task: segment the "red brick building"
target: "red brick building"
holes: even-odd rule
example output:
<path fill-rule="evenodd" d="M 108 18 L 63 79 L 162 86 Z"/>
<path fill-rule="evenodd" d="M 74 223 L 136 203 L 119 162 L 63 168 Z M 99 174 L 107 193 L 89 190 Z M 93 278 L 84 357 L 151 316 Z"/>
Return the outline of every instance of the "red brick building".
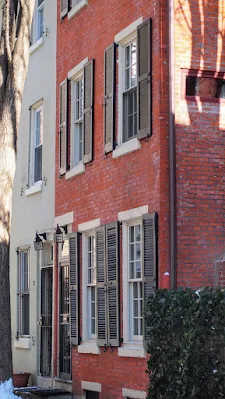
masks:
<path fill-rule="evenodd" d="M 148 382 L 144 344 L 145 335 L 142 311 L 146 297 L 155 286 L 161 286 L 164 273 L 170 270 L 172 287 L 217 284 L 223 274 L 224 234 L 223 208 L 224 194 L 223 114 L 224 82 L 223 38 L 224 28 L 222 1 L 197 1 L 132 0 L 112 1 L 100 0 L 75 0 L 69 1 L 58 1 L 57 56 L 57 107 L 55 220 L 64 235 L 64 245 L 58 247 L 54 281 L 55 308 L 54 317 L 54 375 L 64 380 L 72 380 L 73 393 L 79 396 L 85 394 L 87 398 L 145 398 Z"/>

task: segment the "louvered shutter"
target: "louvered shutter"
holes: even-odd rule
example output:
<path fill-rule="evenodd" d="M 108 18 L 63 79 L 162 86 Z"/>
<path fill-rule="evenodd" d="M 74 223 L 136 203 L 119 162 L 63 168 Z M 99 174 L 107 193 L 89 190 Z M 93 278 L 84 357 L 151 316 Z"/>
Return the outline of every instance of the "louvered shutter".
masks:
<path fill-rule="evenodd" d="M 158 281 L 157 258 L 157 216 L 156 212 L 151 214 L 143 215 L 143 282 L 144 286 L 143 293 L 144 297 L 143 304 L 143 311 L 150 294 L 152 293 L 154 289 L 158 287 Z M 145 325 L 144 327 L 145 334 L 146 336 Z"/>
<path fill-rule="evenodd" d="M 60 18 L 62 19 L 68 12 L 68 0 L 60 0 Z"/>
<path fill-rule="evenodd" d="M 97 275 L 97 343 L 99 346 L 103 346 L 107 344 L 107 314 L 106 291 L 106 273 L 105 250 L 105 226 L 102 226 L 96 229 L 96 253 Z"/>
<path fill-rule="evenodd" d="M 151 94 L 152 92 L 152 72 L 151 68 L 152 62 L 152 20 L 148 18 L 148 20 L 139 25 L 137 31 L 137 82 L 138 104 L 138 132 L 137 137 L 140 139 L 150 136 L 152 134 L 151 130 L 152 108 Z"/>
<path fill-rule="evenodd" d="M 93 92 L 93 88 L 94 60 L 92 60 L 84 65 L 84 99 L 83 122 L 83 162 L 86 163 L 92 161 L 93 149 Z"/>
<path fill-rule="evenodd" d="M 60 119 L 59 140 L 59 155 L 60 171 L 60 175 L 61 175 L 65 174 L 67 167 L 67 84 L 68 86 L 67 79 L 61 83 L 60 88 Z"/>
<path fill-rule="evenodd" d="M 104 148 L 105 154 L 113 150 L 114 145 L 115 113 L 115 53 L 115 45 L 114 43 L 105 50 L 104 59 Z"/>
<path fill-rule="evenodd" d="M 69 235 L 69 243 L 70 265 L 70 325 L 71 345 L 78 345 L 79 337 L 79 321 L 78 314 L 79 306 L 78 308 L 79 293 L 78 289 L 79 285 L 78 276 L 78 233 L 73 233 Z"/>
<path fill-rule="evenodd" d="M 107 276 L 107 283 L 108 302 L 107 300 L 108 308 L 108 345 L 115 346 L 119 346 L 119 226 L 117 222 L 111 223 L 106 226 L 106 254 Z"/>

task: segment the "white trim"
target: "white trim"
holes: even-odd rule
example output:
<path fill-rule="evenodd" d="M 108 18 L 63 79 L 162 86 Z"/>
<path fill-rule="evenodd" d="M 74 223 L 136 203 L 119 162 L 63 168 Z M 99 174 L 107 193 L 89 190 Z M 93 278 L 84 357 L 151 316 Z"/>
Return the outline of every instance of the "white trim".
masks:
<path fill-rule="evenodd" d="M 141 148 L 141 144 L 139 140 L 136 137 L 123 143 L 116 148 L 113 152 L 112 156 L 113 158 L 117 158 L 137 150 Z"/>
<path fill-rule="evenodd" d="M 98 219 L 96 219 L 79 224 L 78 225 L 78 232 L 85 232 L 89 230 L 95 229 L 95 228 L 100 226 L 101 225 L 101 221 L 99 217 Z"/>
<path fill-rule="evenodd" d="M 100 383 L 85 381 L 81 381 L 81 388 L 84 390 L 99 392 L 101 392 L 102 386 Z"/>
<path fill-rule="evenodd" d="M 125 221 L 140 217 L 143 215 L 148 213 L 148 205 L 145 205 L 140 207 L 131 209 L 124 211 L 118 213 L 118 221 Z"/>
<path fill-rule="evenodd" d="M 145 399 L 147 396 L 145 391 L 133 390 L 135 389 L 122 388 L 122 393 L 123 397 L 128 398 L 126 397 L 137 399 Z"/>
<path fill-rule="evenodd" d="M 71 212 L 69 212 L 65 214 L 55 217 L 54 224 L 55 228 L 56 227 L 58 223 L 59 226 L 64 226 L 70 224 L 74 223 L 73 222 L 74 216 L 74 214 L 72 210 Z"/>
<path fill-rule="evenodd" d="M 43 36 L 39 39 L 33 44 L 29 47 L 29 54 L 31 55 L 44 44 L 44 38 Z"/>
<path fill-rule="evenodd" d="M 80 73 L 84 66 L 88 61 L 88 57 L 87 57 L 81 61 L 81 62 L 68 72 L 68 76 L 67 74 L 68 79 L 76 79 L 76 75 L 79 73 Z"/>
<path fill-rule="evenodd" d="M 132 34 L 143 21 L 143 17 L 140 17 L 124 29 L 117 34 L 115 35 L 114 40 L 115 43 L 123 44 L 124 46 L 125 42 L 126 42 L 130 40 L 129 36 Z"/>
<path fill-rule="evenodd" d="M 82 343 L 82 344 L 78 346 L 78 353 L 88 354 L 92 354 L 99 355 L 100 353 L 100 349 L 96 344 Z"/>
<path fill-rule="evenodd" d="M 81 9 L 85 6 L 88 5 L 88 0 L 81 0 L 77 5 L 72 8 L 68 14 L 68 19 L 69 19 L 73 18 L 75 14 L 77 14 L 80 10 Z"/>
<path fill-rule="evenodd" d="M 146 352 L 144 348 L 140 348 L 129 346 L 131 347 L 119 347 L 118 350 L 118 356 L 123 357 L 128 357 L 145 358 L 146 356 Z"/>
<path fill-rule="evenodd" d="M 37 181 L 39 182 L 34 183 L 32 186 L 25 190 L 25 196 L 28 196 L 33 195 L 37 193 L 42 192 L 43 186 L 43 182 L 41 181 Z"/>
<path fill-rule="evenodd" d="M 14 348 L 19 349 L 30 349 L 31 345 L 31 344 L 30 340 L 31 341 L 29 337 L 19 337 L 19 339 L 18 340 L 14 340 Z"/>
<path fill-rule="evenodd" d="M 65 178 L 67 180 L 68 180 L 77 175 L 81 174 L 85 172 L 85 164 L 82 162 L 80 162 L 80 163 L 67 172 L 66 171 Z"/>

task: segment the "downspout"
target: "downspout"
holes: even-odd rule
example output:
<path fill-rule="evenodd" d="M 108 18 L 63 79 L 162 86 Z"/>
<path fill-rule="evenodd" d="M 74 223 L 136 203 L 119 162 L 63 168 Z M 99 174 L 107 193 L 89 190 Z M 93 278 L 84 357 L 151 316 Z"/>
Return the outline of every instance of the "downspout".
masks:
<path fill-rule="evenodd" d="M 171 289 L 176 289 L 176 254 L 177 250 L 176 243 L 176 158 L 175 135 L 175 92 L 174 83 L 175 79 L 174 62 L 174 0 L 168 0 L 168 54 L 169 76 L 169 208 L 170 206 L 169 213 L 170 245 L 170 269 Z"/>

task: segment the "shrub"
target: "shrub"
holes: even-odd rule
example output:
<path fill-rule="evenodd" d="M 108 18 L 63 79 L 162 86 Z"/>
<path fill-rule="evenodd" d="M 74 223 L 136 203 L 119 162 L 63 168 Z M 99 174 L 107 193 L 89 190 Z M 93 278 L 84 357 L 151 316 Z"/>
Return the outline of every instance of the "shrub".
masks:
<path fill-rule="evenodd" d="M 215 399 L 225 397 L 225 291 L 219 288 L 204 288 L 196 292 L 190 289 L 183 291 L 156 290 L 148 300 L 145 314 L 147 350 L 150 355 L 148 363 L 149 383 L 149 399 Z"/>

